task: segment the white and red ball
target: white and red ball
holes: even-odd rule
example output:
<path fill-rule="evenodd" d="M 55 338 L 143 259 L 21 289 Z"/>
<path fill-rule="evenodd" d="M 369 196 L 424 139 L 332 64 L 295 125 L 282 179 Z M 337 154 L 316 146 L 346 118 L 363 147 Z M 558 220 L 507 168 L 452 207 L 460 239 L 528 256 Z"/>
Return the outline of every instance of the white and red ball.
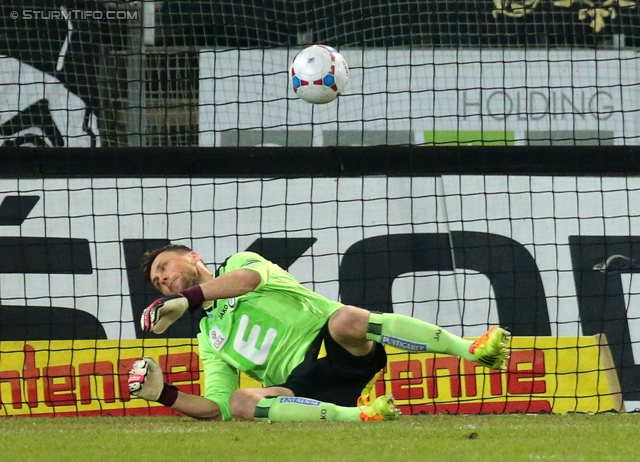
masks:
<path fill-rule="evenodd" d="M 349 76 L 349 69 L 343 56 L 331 47 L 323 45 L 313 45 L 301 50 L 293 59 L 289 71 L 291 86 L 298 97 L 312 104 L 324 104 L 335 100 L 344 90 L 347 84 Z"/>

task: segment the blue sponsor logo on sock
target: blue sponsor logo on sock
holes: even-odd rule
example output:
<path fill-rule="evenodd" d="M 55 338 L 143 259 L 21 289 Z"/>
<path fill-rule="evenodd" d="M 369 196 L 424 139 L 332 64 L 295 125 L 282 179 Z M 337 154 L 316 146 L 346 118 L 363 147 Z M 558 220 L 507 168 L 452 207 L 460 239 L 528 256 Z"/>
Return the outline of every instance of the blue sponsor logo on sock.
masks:
<path fill-rule="evenodd" d="M 306 398 L 294 397 L 280 397 L 279 399 L 279 403 L 292 403 L 304 405 L 309 406 L 320 406 L 322 402 L 315 400 Z"/>
<path fill-rule="evenodd" d="M 417 343 L 402 339 L 385 335 L 381 335 L 381 343 L 395 347 L 401 349 L 409 351 L 427 351 L 427 344 Z"/>

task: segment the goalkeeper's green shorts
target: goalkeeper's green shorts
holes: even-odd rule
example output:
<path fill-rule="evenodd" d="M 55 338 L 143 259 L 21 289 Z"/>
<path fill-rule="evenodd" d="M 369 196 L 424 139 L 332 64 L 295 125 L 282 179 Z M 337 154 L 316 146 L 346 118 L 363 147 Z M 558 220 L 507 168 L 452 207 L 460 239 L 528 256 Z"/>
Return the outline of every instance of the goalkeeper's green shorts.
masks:
<path fill-rule="evenodd" d="M 325 324 L 318 335 L 309 348 L 302 363 L 295 368 L 282 386 L 293 391 L 295 396 L 304 397 L 343 406 L 355 406 L 363 390 L 375 375 L 386 366 L 387 356 L 383 345 L 375 342 L 372 351 L 364 356 L 354 356 L 335 341 L 329 333 L 328 324 Z M 318 357 L 323 341 L 327 356 Z"/>

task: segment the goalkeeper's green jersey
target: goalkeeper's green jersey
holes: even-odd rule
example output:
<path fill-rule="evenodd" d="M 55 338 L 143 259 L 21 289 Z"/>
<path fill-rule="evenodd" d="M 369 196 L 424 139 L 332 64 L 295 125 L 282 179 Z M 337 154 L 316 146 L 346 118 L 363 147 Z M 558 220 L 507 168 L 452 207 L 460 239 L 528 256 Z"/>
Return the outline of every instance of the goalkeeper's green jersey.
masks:
<path fill-rule="evenodd" d="M 216 300 L 206 312 L 207 316 L 201 320 L 198 338 L 199 349 L 205 372 L 205 387 L 204 396 L 218 404 L 225 420 L 230 418 L 229 397 L 238 387 L 238 371 L 242 371 L 266 386 L 280 385 L 284 383 L 294 368 L 302 362 L 310 345 L 329 318 L 343 304 L 328 299 L 302 286 L 286 271 L 255 253 L 242 251 L 230 257 L 219 269 L 217 274 L 221 275 L 233 270 L 243 268 L 253 270 L 259 273 L 261 281 L 253 291 L 235 298 Z"/>

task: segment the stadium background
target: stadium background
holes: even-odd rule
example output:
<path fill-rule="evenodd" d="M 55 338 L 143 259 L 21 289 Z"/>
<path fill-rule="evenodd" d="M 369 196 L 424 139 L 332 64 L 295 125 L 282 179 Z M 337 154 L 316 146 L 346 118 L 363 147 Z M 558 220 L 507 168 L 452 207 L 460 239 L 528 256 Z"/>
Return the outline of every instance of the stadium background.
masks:
<path fill-rule="evenodd" d="M 634 146 L 638 140 L 637 8 L 633 2 L 495 2 L 57 2 L 4 2 L 0 8 L 3 34 L 0 38 L 0 140 L 4 162 L 0 180 L 0 397 L 3 415 L 156 414 L 167 410 L 130 399 L 122 381 L 133 359 L 149 352 L 160 359 L 171 380 L 196 393 L 200 377 L 194 338 L 197 318 L 184 318 L 159 339 L 143 336 L 136 319 L 155 294 L 136 269 L 142 251 L 167 242 L 190 244 L 214 267 L 235 251 L 253 249 L 289 269 L 301 282 L 330 297 L 371 309 L 406 313 L 472 338 L 498 322 L 513 331 L 514 361 L 507 372 L 492 375 L 451 358 L 395 353 L 376 392 L 392 391 L 405 412 L 548 412 L 634 410 L 640 400 L 636 360 L 640 352 L 637 301 L 638 165 Z M 347 93 L 331 106 L 313 107 L 296 99 L 287 87 L 287 63 L 301 46 L 325 42 L 343 51 L 352 71 Z M 108 11 L 127 12 L 126 19 L 106 20 Z M 65 19 L 67 12 L 91 12 Z"/>

